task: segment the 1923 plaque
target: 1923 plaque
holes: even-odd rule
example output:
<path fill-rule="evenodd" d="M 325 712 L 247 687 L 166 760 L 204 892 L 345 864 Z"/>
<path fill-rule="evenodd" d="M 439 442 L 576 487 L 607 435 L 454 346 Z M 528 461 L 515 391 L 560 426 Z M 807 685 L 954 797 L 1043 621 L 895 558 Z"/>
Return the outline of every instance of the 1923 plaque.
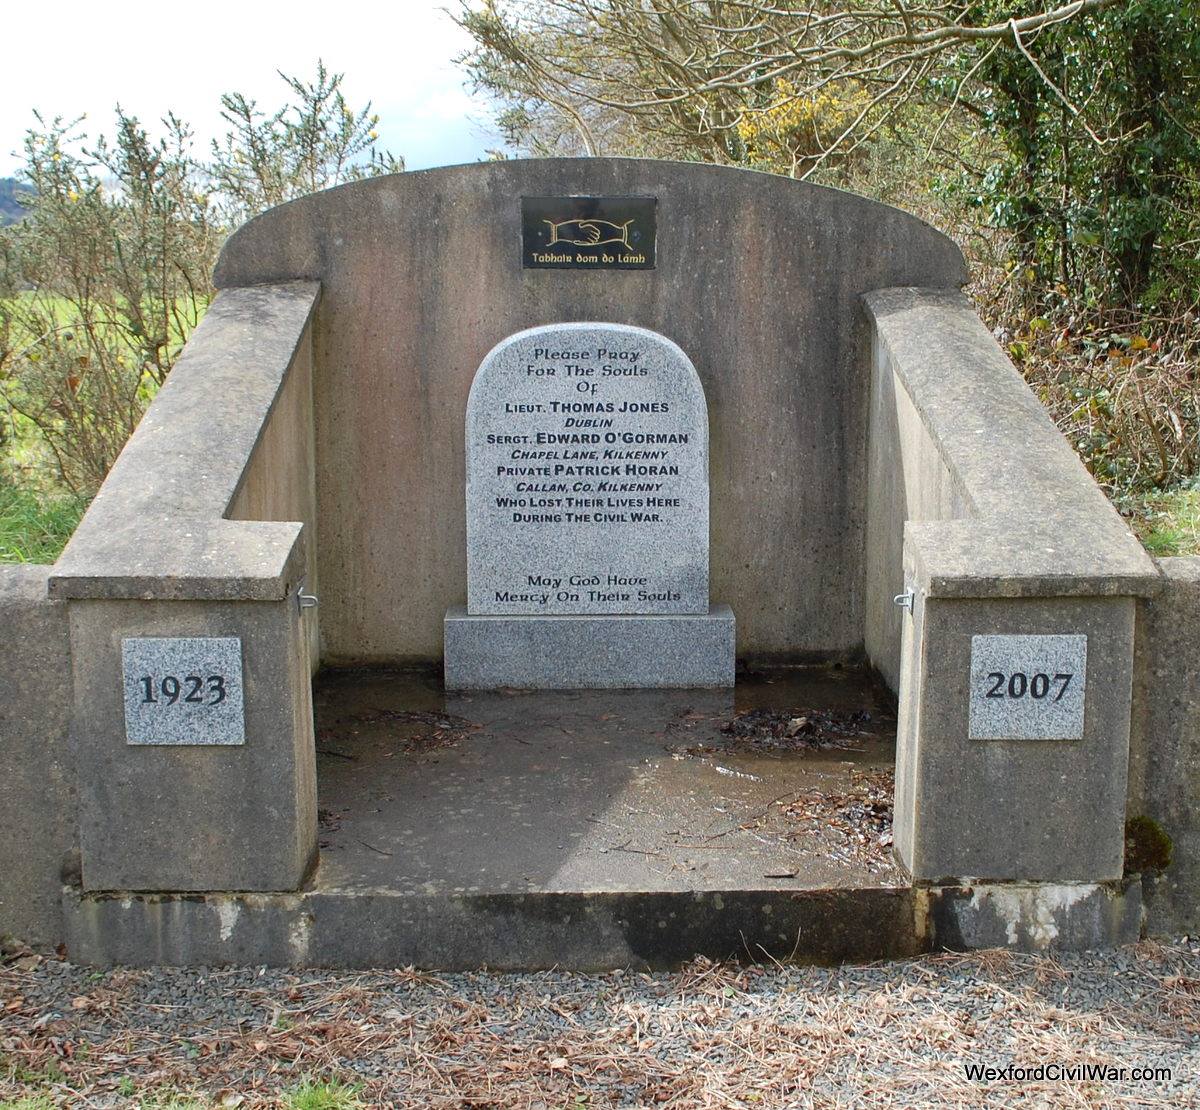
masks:
<path fill-rule="evenodd" d="M 565 197 L 522 197 L 522 263 L 524 268 L 596 269 L 651 269 L 655 267 L 656 225 L 656 197 L 620 197 L 569 196 Z"/>
<path fill-rule="evenodd" d="M 214 746 L 245 744 L 241 639 L 234 637 L 139 637 L 122 639 L 123 684 L 127 743 L 131 745 L 195 745 Z"/>

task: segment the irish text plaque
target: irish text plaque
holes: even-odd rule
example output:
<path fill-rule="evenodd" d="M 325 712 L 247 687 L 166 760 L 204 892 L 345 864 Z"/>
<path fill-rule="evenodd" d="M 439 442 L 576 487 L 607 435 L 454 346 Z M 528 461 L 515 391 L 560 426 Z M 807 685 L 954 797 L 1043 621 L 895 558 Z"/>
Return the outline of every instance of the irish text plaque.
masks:
<path fill-rule="evenodd" d="M 522 255 L 524 268 L 591 269 L 650 269 L 655 267 L 656 233 L 656 197 L 615 197 L 570 196 L 566 197 L 522 197 Z"/>

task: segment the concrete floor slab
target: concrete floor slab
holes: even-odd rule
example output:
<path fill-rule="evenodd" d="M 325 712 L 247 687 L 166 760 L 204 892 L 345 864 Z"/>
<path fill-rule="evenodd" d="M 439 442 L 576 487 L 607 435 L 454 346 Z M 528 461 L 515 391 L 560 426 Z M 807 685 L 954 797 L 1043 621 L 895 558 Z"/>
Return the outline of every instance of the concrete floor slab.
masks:
<path fill-rule="evenodd" d="M 476 693 L 445 697 L 434 675 L 417 672 L 337 672 L 320 677 L 315 690 L 321 830 L 320 889 L 440 894 L 848 889 L 908 885 L 892 861 L 888 837 L 895 722 L 885 690 L 853 670 L 797 669 L 749 676 L 732 691 L 597 691 Z M 767 723 L 828 715 L 828 746 L 808 748 L 803 733 L 789 739 L 734 738 L 720 730 L 746 710 L 783 711 Z"/>

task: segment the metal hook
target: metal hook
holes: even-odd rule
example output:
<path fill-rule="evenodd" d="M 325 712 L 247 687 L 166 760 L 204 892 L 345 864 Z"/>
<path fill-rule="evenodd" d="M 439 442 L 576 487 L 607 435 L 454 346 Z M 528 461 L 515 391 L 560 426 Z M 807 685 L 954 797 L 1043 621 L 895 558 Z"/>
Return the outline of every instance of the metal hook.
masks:
<path fill-rule="evenodd" d="M 306 583 L 303 578 L 298 585 L 296 594 L 298 609 L 301 612 L 306 609 L 315 608 L 319 605 L 319 598 L 315 595 L 308 593 L 305 588 Z"/>

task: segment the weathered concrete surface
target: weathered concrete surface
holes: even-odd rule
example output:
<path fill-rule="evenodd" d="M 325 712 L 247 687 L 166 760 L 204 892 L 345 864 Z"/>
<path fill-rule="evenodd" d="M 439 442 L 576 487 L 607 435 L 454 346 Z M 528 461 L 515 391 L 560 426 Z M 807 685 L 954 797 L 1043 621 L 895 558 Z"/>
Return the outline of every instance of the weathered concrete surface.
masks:
<path fill-rule="evenodd" d="M 866 653 L 894 691 L 900 689 L 900 643 L 905 610 L 893 603 L 904 588 L 902 565 L 904 532 L 906 521 L 949 520 L 969 515 L 969 500 L 958 485 L 907 390 L 885 355 L 877 349 L 872 361 L 870 436 L 868 445 L 866 579 L 864 603 L 864 640 Z"/>
<path fill-rule="evenodd" d="M 880 289 L 864 297 L 874 334 L 872 350 L 872 414 L 866 572 L 866 646 L 873 663 L 894 680 L 901 647 L 902 616 L 889 603 L 906 586 L 899 558 L 900 530 L 912 563 L 911 584 L 931 597 L 1147 596 L 1158 588 L 1158 573 L 1147 555 L 961 293 L 946 290 Z"/>
<path fill-rule="evenodd" d="M 66 605 L 46 599 L 48 566 L 0 566 L 0 935 L 12 934 L 33 945 L 51 950 L 64 939 L 60 895 L 64 875 L 78 868 L 75 826 L 74 777 L 68 743 L 70 704 L 70 660 Z"/>
<path fill-rule="evenodd" d="M 279 600 L 292 591 L 313 557 L 299 515 L 282 522 L 274 515 L 265 522 L 225 518 L 258 504 L 273 512 L 306 508 L 303 491 L 278 499 L 262 487 L 265 482 L 282 483 L 282 471 L 269 479 L 262 476 L 282 460 L 280 440 L 287 437 L 289 422 L 308 417 L 302 397 L 294 397 L 256 467 L 252 462 L 293 363 L 300 367 L 297 394 L 302 393 L 310 359 L 308 322 L 320 289 L 310 282 L 231 291 L 217 297 L 118 460 L 52 572 L 49 589 L 55 598 L 137 598 L 237 600 Z M 296 461 L 287 473 L 299 483 L 304 478 Z"/>
<path fill-rule="evenodd" d="M 952 878 L 1090 883 L 1121 878 L 1135 597 L 1152 595 L 1160 586 L 1156 568 L 961 294 L 947 290 L 884 289 L 863 298 L 873 331 L 865 629 L 867 655 L 900 693 L 902 708 L 898 730 L 896 842 L 899 857 L 917 879 L 935 882 Z M 1088 686 L 1083 740 L 968 740 L 971 636 L 986 635 L 1087 635 Z M 911 613 L 890 603 L 908 586 L 916 593 Z"/>
<path fill-rule="evenodd" d="M 463 606 L 452 607 L 446 614 L 444 669 L 446 688 L 454 690 L 522 689 L 663 688 L 729 687 L 734 685 L 736 622 L 730 606 L 712 605 L 707 613 L 634 616 L 492 616 L 468 614 Z"/>
<path fill-rule="evenodd" d="M 255 965 L 311 967 L 531 970 L 672 969 L 700 955 L 719 960 L 821 964 L 903 958 L 930 951 L 1005 947 L 1024 951 L 1083 950 L 1136 942 L 1141 920 L 1141 888 L 1136 883 L 1099 886 L 1033 886 L 705 891 L 624 891 L 509 893 L 402 893 L 398 891 L 313 889 L 294 895 L 83 896 L 69 887 L 64 893 L 68 956 L 73 962 L 96 965 Z"/>
<path fill-rule="evenodd" d="M 313 381 L 311 331 L 306 328 L 241 478 L 240 484 L 228 506 L 227 515 L 230 520 L 294 522 L 303 523 L 304 585 L 308 594 L 319 595 L 315 452 L 312 386 Z M 318 669 L 320 647 L 319 607 L 304 610 L 312 670 Z"/>
<path fill-rule="evenodd" d="M 1094 883 L 1122 877 L 1133 648 L 1134 601 L 1129 598 L 947 599 L 918 596 L 914 613 L 906 622 L 898 731 L 895 835 L 898 858 L 916 879 L 933 882 L 960 879 L 1027 882 Z M 971 636 L 985 634 L 1080 634 L 1088 636 L 1084 734 L 1081 740 L 968 740 Z"/>
<path fill-rule="evenodd" d="M 86 963 L 472 968 L 668 968 L 697 956 L 824 963 L 901 957 L 937 948 L 989 946 L 1087 948 L 1136 938 L 1140 888 L 1046 885 L 910 887 L 880 843 L 860 842 L 852 813 L 863 782 L 886 781 L 891 727 L 887 693 L 851 670 L 801 670 L 748 676 L 735 692 L 615 691 L 446 695 L 431 672 L 337 670 L 318 677 L 315 693 L 320 739 L 321 864 L 299 893 L 192 895 L 64 892 L 70 959 Z M 804 751 L 738 750 L 720 729 L 736 708 L 799 711 L 806 706 L 843 714 L 869 713 L 843 747 Z"/>
<path fill-rule="evenodd" d="M 924 950 L 909 889 L 701 892 L 583 892 L 528 894 L 399 894 L 393 891 L 317 890 L 298 895 L 82 896 L 72 889 L 65 893 L 68 956 L 73 962 L 103 966 L 263 964 L 273 966 L 371 968 L 412 966 L 450 970 L 487 968 L 493 970 L 557 969 L 588 971 L 627 967 L 646 970 L 674 968 L 694 958 L 794 961 L 819 964 L 907 957 Z"/>
<path fill-rule="evenodd" d="M 1013 884 L 939 888 L 922 893 L 927 899 L 930 947 L 958 950 L 1004 947 L 1025 951 L 1078 950 L 1132 943 L 1140 939 L 1142 924 L 1142 891 L 1137 882 L 1119 882 L 1107 884 Z"/>
<path fill-rule="evenodd" d="M 83 882 L 85 890 L 288 890 L 297 888 L 313 863 L 316 850 L 316 797 L 308 639 L 294 597 L 275 602 L 76 601 L 69 604 L 75 689 L 74 724 Z M 126 745 L 120 641 L 126 636 L 234 636 L 242 638 L 246 744 L 234 747 L 147 747 Z"/>
<path fill-rule="evenodd" d="M 909 215 L 850 195 L 773 176 L 717 167 L 622 159 L 570 159 L 499 162 L 408 174 L 345 186 L 274 209 L 238 231 L 225 247 L 215 278 L 222 288 L 302 278 L 323 283 L 314 336 L 323 631 L 329 661 L 431 659 L 441 656 L 443 614 L 465 598 L 463 518 L 463 421 L 470 381 L 488 349 L 512 332 L 551 322 L 597 320 L 648 327 L 673 339 L 696 363 L 709 404 L 711 431 L 711 596 L 734 607 L 743 655 L 835 656 L 858 652 L 862 638 L 867 368 L 859 342 L 859 293 L 893 285 L 959 286 L 966 277 L 961 255 L 949 240 Z M 520 196 L 574 194 L 658 196 L 658 268 L 634 273 L 520 269 Z"/>
<path fill-rule="evenodd" d="M 1163 576 L 1163 591 L 1140 606 L 1137 627 L 1137 662 L 1130 758 L 1129 818 L 1149 817 L 1171 841 L 1171 861 L 1165 872 L 1149 867 L 1143 874 L 1148 912 L 1147 931 L 1153 934 L 1175 935 L 1200 931 L 1200 557 L 1158 559 Z"/>
<path fill-rule="evenodd" d="M 705 891 L 827 889 L 907 884 L 871 820 L 846 820 L 841 811 L 862 801 L 868 780 L 878 797 L 886 798 L 894 749 L 893 722 L 887 692 L 858 672 L 804 668 L 748 677 L 733 691 L 649 690 L 444 694 L 433 673 L 340 671 L 321 675 L 315 686 L 322 846 L 319 886 L 416 892 Z M 829 710 L 851 718 L 850 733 L 825 750 L 743 749 L 722 731 L 737 709 Z M 797 818 L 790 804 L 814 816 Z"/>
<path fill-rule="evenodd" d="M 847 805 L 858 775 L 886 776 L 892 752 L 889 698 L 875 683 L 853 671 L 803 669 L 750 677 L 734 691 L 599 691 L 446 695 L 433 672 L 352 670 L 321 674 L 314 688 L 320 739 L 321 864 L 311 883 L 299 895 L 67 895 L 71 959 L 100 963 L 266 963 L 305 966 L 560 967 L 669 967 L 696 956 L 825 961 L 910 955 L 922 946 L 912 893 L 882 844 L 863 852 L 831 823 L 798 822 L 784 807 L 794 799 L 833 818 Z M 722 750 L 730 739 L 719 730 L 738 708 L 797 709 L 803 706 L 870 715 L 840 749 L 790 752 Z"/>
<path fill-rule="evenodd" d="M 50 594 L 70 601 L 71 658 L 74 677 L 73 731 L 78 776 L 83 884 L 86 889 L 258 890 L 296 888 L 315 856 L 315 784 L 309 676 L 317 658 L 317 628 L 311 609 L 302 615 L 294 597 L 301 581 L 315 582 L 315 494 L 309 321 L 320 290 L 313 282 L 228 291 L 217 297 L 49 577 Z M 121 671 L 121 639 L 125 637 L 235 636 L 242 638 L 246 700 L 246 745 L 235 747 L 131 747 L 126 744 Z"/>

